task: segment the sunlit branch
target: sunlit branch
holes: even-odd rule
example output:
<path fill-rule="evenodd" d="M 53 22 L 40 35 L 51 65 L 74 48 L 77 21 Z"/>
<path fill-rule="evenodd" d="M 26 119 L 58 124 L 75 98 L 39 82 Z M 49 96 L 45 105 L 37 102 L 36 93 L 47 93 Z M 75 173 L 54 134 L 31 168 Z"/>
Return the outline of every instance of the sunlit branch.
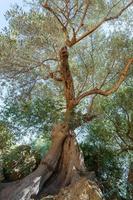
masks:
<path fill-rule="evenodd" d="M 86 37 L 94 32 L 100 27 L 101 27 L 102 24 L 108 21 L 114 20 L 119 18 L 118 17 L 122 15 L 123 12 L 133 4 L 133 0 L 129 3 L 129 4 L 120 10 L 118 14 L 113 16 L 109 17 L 108 16 L 110 12 L 107 13 L 106 17 L 105 17 L 97 24 L 91 29 L 82 34 L 81 36 L 77 38 L 77 34 L 74 41 L 73 38 L 73 36 L 71 40 L 66 42 L 66 44 L 70 47 L 71 47 Z"/>
<path fill-rule="evenodd" d="M 115 84 L 113 85 L 111 89 L 106 90 L 102 90 L 98 88 L 97 87 L 89 91 L 85 92 L 78 97 L 76 101 L 76 104 L 78 104 L 84 97 L 92 95 L 97 94 L 105 96 L 107 96 L 117 91 L 117 90 L 120 86 L 127 76 L 130 65 L 133 63 L 133 58 L 129 59 L 123 70 L 121 72 L 119 78 Z"/>

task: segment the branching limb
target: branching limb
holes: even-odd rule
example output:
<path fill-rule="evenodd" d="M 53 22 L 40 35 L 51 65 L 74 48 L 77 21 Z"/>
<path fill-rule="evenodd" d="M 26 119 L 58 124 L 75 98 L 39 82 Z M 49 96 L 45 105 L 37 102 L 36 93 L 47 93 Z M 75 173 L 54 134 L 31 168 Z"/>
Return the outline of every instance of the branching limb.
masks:
<path fill-rule="evenodd" d="M 68 46 L 71 47 L 86 37 L 94 32 L 104 23 L 108 21 L 114 20 L 119 18 L 118 17 L 122 15 L 124 11 L 128 8 L 133 4 L 133 0 L 132 1 L 119 11 L 119 13 L 113 16 L 109 17 L 108 16 L 110 12 L 108 12 L 106 16 L 97 24 L 91 29 L 82 34 L 78 39 L 77 36 L 75 41 L 73 40 L 74 41 L 70 40 L 69 42 L 66 43 L 70 45 Z"/>
<path fill-rule="evenodd" d="M 54 11 L 55 10 L 51 8 L 48 4 L 48 2 L 47 2 L 43 4 L 42 3 L 42 7 L 43 7 L 51 13 L 53 14 L 53 15 L 57 20 L 58 21 L 62 28 L 62 30 L 64 34 L 65 40 L 69 40 L 69 37 L 66 26 L 60 18 L 60 16 Z M 65 14 L 64 15 L 66 18 Z"/>
<path fill-rule="evenodd" d="M 92 95 L 99 94 L 105 96 L 107 96 L 117 91 L 117 90 L 125 79 L 128 73 L 128 71 L 130 66 L 133 62 L 133 58 L 131 58 L 131 60 L 130 58 L 122 71 L 121 71 L 118 81 L 113 85 L 111 89 L 106 90 L 102 90 L 98 88 L 97 87 L 89 91 L 85 92 L 78 97 L 77 96 L 76 105 L 84 98 L 84 97 Z"/>
<path fill-rule="evenodd" d="M 55 17 L 59 23 L 62 27 L 63 28 L 64 28 L 64 24 L 63 23 L 60 19 L 59 17 L 53 9 L 49 6 L 47 2 L 43 4 L 42 3 L 42 7 L 43 7 L 47 10 L 51 12 Z"/>

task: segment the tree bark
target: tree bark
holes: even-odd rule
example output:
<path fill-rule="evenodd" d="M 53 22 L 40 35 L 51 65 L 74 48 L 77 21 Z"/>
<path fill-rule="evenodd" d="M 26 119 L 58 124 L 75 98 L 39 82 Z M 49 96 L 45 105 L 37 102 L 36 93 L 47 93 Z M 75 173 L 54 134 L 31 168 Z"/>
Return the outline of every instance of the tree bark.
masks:
<path fill-rule="evenodd" d="M 19 181 L 14 182 L 0 185 L 0 200 L 22 200 L 39 199 L 44 196 L 51 194 L 57 194 L 63 186 L 64 187 L 73 184 L 80 179 L 81 175 L 85 174 L 86 168 L 85 170 L 84 160 L 81 152 L 76 141 L 75 135 L 73 130 L 73 126 L 74 108 L 76 106 L 75 101 L 75 97 L 73 81 L 69 67 L 68 59 L 68 55 L 67 48 L 63 47 L 60 52 L 60 70 L 62 77 L 62 81 L 64 88 L 64 94 L 66 101 L 66 111 L 63 123 L 58 124 L 53 128 L 52 133 L 52 145 L 50 150 L 44 159 L 43 158 L 38 168 L 34 172 L 23 179 Z"/>
<path fill-rule="evenodd" d="M 68 53 L 67 47 L 62 47 L 59 53 L 60 61 L 60 73 L 61 73 L 64 86 L 64 94 L 66 101 L 66 106 L 67 110 L 72 110 L 74 106 L 75 97 L 75 93 L 74 88 L 73 79 L 70 71 L 68 59 L 69 54 Z"/>
<path fill-rule="evenodd" d="M 3 200 L 28 200 L 32 198 L 36 199 L 40 199 L 42 195 L 43 196 L 51 194 L 57 194 L 61 188 L 67 186 L 72 183 L 76 182 L 80 177 L 80 173 L 81 171 L 85 171 L 84 161 L 79 148 L 76 141 L 74 133 L 71 132 L 68 127 L 67 124 L 63 123 L 65 124 L 59 124 L 55 127 L 54 128 L 52 132 L 52 145 L 50 150 L 46 156 L 41 162 L 39 166 L 34 172 L 23 179 L 19 181 L 14 182 L 0 185 L 0 199 Z"/>

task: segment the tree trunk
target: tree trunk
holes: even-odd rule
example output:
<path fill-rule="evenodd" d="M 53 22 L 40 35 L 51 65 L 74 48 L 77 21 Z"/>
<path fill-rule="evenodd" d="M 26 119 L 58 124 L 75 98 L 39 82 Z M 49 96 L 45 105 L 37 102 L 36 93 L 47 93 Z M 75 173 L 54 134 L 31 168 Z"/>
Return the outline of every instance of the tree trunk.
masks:
<path fill-rule="evenodd" d="M 8 184 L 0 184 L 0 200 L 22 200 L 39 199 L 44 196 L 51 194 L 57 194 L 63 186 L 64 187 L 73 184 L 80 179 L 81 174 L 85 172 L 84 160 L 81 153 L 75 138 L 75 135 L 73 130 L 75 125 L 74 117 L 75 97 L 74 86 L 73 81 L 69 67 L 68 59 L 68 55 L 67 48 L 63 47 L 60 52 L 60 71 L 61 75 L 62 83 L 64 87 L 64 94 L 66 101 L 66 112 L 64 122 L 57 125 L 53 128 L 52 133 L 52 145 L 50 150 L 44 159 L 43 158 L 38 168 L 34 172 L 23 179 L 19 181 Z M 91 190 L 94 190 L 93 186 Z"/>
<path fill-rule="evenodd" d="M 0 200 L 21 200 L 40 199 L 44 196 L 57 194 L 60 190 L 62 188 L 71 184 L 73 184 L 79 180 L 81 176 L 85 171 L 84 159 L 83 158 L 75 138 L 74 132 L 70 131 L 66 123 L 62 124 L 59 124 L 55 126 L 52 132 L 52 145 L 50 150 L 46 156 L 41 162 L 38 168 L 34 172 L 23 179 L 22 180 L 10 183 L 5 183 L 0 185 Z"/>
<path fill-rule="evenodd" d="M 79 149 L 74 135 L 70 134 L 72 133 L 70 131 L 64 142 L 61 155 L 58 163 L 51 177 L 44 183 L 43 188 L 39 193 L 38 197 L 39 196 L 50 195 L 56 194 L 59 192 L 61 188 L 69 185 L 79 179 L 81 170 L 82 172 L 85 171 L 84 161 Z"/>
<path fill-rule="evenodd" d="M 79 178 L 79 172 L 85 170 L 84 163 L 83 159 L 80 153 L 74 134 L 69 130 L 67 125 L 65 124 L 59 124 L 53 129 L 52 138 L 52 145 L 50 150 L 46 156 L 41 162 L 39 166 L 33 173 L 21 180 L 16 182 L 14 182 L 7 184 L 1 184 L 0 195 L 0 199 L 3 200 L 15 200 L 22 199 L 27 200 L 34 197 L 35 198 L 39 199 L 41 195 L 55 194 L 59 192 L 60 188 L 68 185 L 75 181 Z"/>

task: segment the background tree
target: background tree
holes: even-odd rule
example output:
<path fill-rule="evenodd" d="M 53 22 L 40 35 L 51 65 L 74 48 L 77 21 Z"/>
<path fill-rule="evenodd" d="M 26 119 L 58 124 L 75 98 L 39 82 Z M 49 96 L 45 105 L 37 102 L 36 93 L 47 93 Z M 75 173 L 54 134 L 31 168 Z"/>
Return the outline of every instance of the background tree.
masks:
<path fill-rule="evenodd" d="M 130 75 L 119 91 L 115 94 L 107 99 L 100 98 L 95 100 L 93 107 L 94 111 L 99 113 L 100 117 L 100 121 L 99 119 L 94 120 L 90 125 L 86 127 L 88 134 L 87 138 L 83 144 L 82 142 L 82 146 L 84 150 L 85 158 L 88 168 L 95 171 L 97 175 L 98 180 L 101 182 L 104 187 L 103 191 L 107 194 L 108 199 L 112 199 L 112 195 L 118 198 L 122 197 L 126 199 L 132 199 L 132 164 L 132 145 L 133 147 L 132 138 L 132 100 L 131 102 L 132 96 L 132 81 L 131 83 L 132 71 Z"/>

